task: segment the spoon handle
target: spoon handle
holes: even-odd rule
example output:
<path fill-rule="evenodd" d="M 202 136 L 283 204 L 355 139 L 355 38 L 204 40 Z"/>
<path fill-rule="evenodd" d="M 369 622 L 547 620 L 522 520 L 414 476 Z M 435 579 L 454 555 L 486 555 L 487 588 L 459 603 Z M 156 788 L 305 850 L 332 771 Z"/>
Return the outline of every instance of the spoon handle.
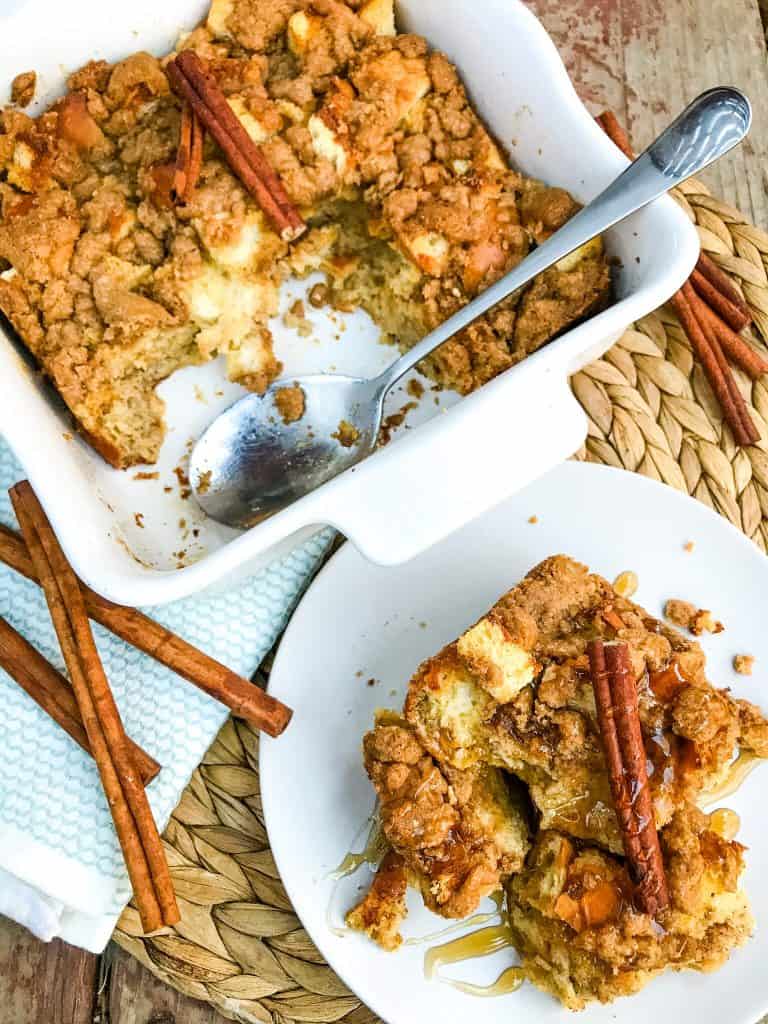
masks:
<path fill-rule="evenodd" d="M 749 99 L 736 88 L 720 87 L 704 93 L 691 103 L 683 112 L 614 182 L 519 264 L 424 338 L 380 375 L 377 382 L 383 395 L 404 374 L 438 347 L 511 294 L 528 284 L 532 279 L 578 248 L 642 208 L 691 176 L 699 172 L 739 144 L 749 131 L 752 115 Z"/>

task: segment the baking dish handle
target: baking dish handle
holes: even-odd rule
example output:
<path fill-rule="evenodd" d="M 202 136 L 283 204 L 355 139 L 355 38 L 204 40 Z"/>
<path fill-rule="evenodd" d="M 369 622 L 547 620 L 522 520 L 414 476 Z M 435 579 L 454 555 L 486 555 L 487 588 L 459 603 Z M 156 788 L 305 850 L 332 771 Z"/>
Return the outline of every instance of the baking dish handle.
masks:
<path fill-rule="evenodd" d="M 573 396 L 560 366 L 556 372 L 530 364 L 516 369 L 514 377 L 498 377 L 479 392 L 462 400 L 444 417 L 439 416 L 374 455 L 338 480 L 351 485 L 332 488 L 327 521 L 347 536 L 362 554 L 377 564 L 390 565 L 406 562 L 497 504 L 572 455 L 583 442 L 588 428 L 585 414 Z M 543 510 L 530 509 L 531 516 Z"/>

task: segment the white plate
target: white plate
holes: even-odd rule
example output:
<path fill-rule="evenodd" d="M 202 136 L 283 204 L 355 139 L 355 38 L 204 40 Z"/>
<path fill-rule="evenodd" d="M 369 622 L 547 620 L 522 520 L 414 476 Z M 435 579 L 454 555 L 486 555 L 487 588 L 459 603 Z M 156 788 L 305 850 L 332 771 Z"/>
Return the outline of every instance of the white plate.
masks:
<path fill-rule="evenodd" d="M 612 580 L 622 570 L 635 569 L 641 582 L 637 600 L 658 616 L 667 597 L 680 597 L 712 609 L 726 624 L 726 632 L 705 641 L 711 680 L 753 700 L 766 702 L 763 678 L 768 668 L 768 645 L 763 598 L 768 580 L 768 561 L 738 530 L 697 502 L 643 477 L 598 466 L 568 463 L 406 565 L 388 569 L 374 566 L 347 544 L 320 574 L 301 604 L 286 633 L 271 676 L 271 692 L 297 709 L 291 727 L 279 741 L 261 741 L 261 779 L 265 814 L 272 849 L 286 889 L 306 929 L 331 966 L 357 995 L 389 1024 L 467 1024 L 544 1024 L 569 1018 L 568 1012 L 528 983 L 511 995 L 482 1000 L 423 976 L 424 946 L 406 946 L 396 953 L 384 953 L 362 936 L 331 930 L 371 877 L 367 868 L 338 884 L 329 876 L 350 849 L 373 805 L 372 790 L 361 764 L 361 740 L 378 706 L 400 707 L 408 679 L 419 663 L 461 632 L 541 559 L 558 552 L 568 553 Z M 755 937 L 716 974 L 671 973 L 654 981 L 640 994 L 607 1007 L 590 1008 L 577 1018 L 583 1024 L 620 1020 L 625 1024 L 694 1019 L 700 1024 L 753 1024 L 768 1007 L 768 838 L 763 808 L 767 772 L 760 767 L 727 803 L 743 816 L 739 839 L 749 846 L 745 882 L 758 924 Z M 443 970 L 453 976 L 488 984 L 514 957 L 509 951 L 490 959 Z M 422 908 L 412 893 L 405 936 L 423 936 L 447 924 Z M 730 660 L 737 652 L 757 655 L 756 676 L 747 679 L 734 675 Z M 693 554 L 683 549 L 688 540 L 696 541 Z"/>

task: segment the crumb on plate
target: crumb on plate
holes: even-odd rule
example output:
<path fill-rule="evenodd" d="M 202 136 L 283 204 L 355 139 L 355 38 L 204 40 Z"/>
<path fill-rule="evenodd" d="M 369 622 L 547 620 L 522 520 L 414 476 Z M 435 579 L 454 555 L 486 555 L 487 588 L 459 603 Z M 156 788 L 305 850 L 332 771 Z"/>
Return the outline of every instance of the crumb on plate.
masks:
<path fill-rule="evenodd" d="M 11 86 L 11 102 L 18 107 L 26 107 L 33 101 L 37 82 L 37 73 L 33 70 L 19 73 L 13 80 Z"/>
<path fill-rule="evenodd" d="M 755 656 L 743 654 L 738 654 L 734 656 L 733 663 L 734 670 L 740 675 L 751 676 L 753 672 L 753 668 L 756 660 Z"/>
<path fill-rule="evenodd" d="M 669 599 L 665 605 L 664 611 L 665 617 L 679 627 L 687 629 L 695 636 L 699 636 L 706 632 L 716 634 L 724 631 L 724 625 L 715 619 L 711 612 L 706 609 L 700 609 L 690 602 L 677 599 Z"/>

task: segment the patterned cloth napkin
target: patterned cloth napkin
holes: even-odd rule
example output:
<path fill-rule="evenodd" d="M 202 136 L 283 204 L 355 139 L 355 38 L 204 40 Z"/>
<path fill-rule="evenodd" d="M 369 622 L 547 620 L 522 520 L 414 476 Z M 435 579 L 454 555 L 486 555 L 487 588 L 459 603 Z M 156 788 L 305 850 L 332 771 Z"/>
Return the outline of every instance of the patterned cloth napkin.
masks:
<path fill-rule="evenodd" d="M 20 921 L 46 941 L 56 935 L 96 952 L 104 947 L 130 894 L 126 870 L 94 764 L 1 669 L 0 672 L 0 913 Z M 225 708 L 173 673 L 95 624 L 94 635 L 128 733 L 164 767 L 147 791 L 160 830 L 165 826 L 190 776 L 228 715 Z M 206 594 L 156 609 L 144 609 L 150 616 L 244 676 L 250 677 L 281 632 L 302 590 L 329 545 L 333 533 L 327 528 L 266 570 L 224 593 Z M 41 589 L 0 564 L 0 614 L 61 670 L 63 662 Z M 24 472 L 0 439 L 0 522 L 16 526 L 6 491 Z"/>

